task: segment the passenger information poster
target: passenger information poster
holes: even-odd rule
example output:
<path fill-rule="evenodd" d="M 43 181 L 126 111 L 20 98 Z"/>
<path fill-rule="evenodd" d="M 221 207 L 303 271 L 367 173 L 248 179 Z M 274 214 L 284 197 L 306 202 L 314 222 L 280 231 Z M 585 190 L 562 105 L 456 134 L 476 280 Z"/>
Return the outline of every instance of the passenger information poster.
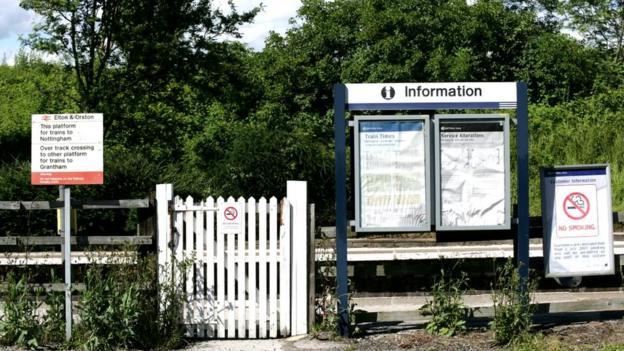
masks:
<path fill-rule="evenodd" d="M 609 170 L 608 166 L 571 166 L 542 170 L 542 213 L 544 229 L 544 254 L 547 277 L 561 277 L 591 275 L 605 275 L 614 273 L 613 232 L 612 225 L 611 196 Z"/>
<path fill-rule="evenodd" d="M 426 143 L 425 120 L 393 120 L 389 121 L 369 120 L 360 120 L 358 124 L 358 159 L 356 166 L 359 176 L 359 229 L 373 228 L 389 230 L 405 230 L 430 229 L 430 222 L 427 209 L 427 193 L 426 154 L 428 149 Z"/>
<path fill-rule="evenodd" d="M 439 126 L 439 197 L 440 205 L 439 215 L 439 224 L 443 227 L 478 227 L 501 226 L 506 224 L 507 211 L 506 196 L 506 160 L 504 120 L 475 121 L 461 120 L 449 120 L 439 119 Z"/>

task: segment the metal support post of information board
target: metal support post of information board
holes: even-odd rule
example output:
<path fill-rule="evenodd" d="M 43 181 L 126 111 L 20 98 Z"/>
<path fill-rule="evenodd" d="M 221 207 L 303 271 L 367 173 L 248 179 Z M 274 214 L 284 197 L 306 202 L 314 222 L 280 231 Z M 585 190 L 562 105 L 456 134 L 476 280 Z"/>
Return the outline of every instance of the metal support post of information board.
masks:
<path fill-rule="evenodd" d="M 529 275 L 529 177 L 528 142 L 529 138 L 528 123 L 528 102 L 527 85 L 523 82 L 518 82 L 517 85 L 517 134 L 517 155 L 518 207 L 518 230 L 516 239 L 514 241 L 514 255 L 521 281 L 520 291 L 525 293 L 527 286 L 527 282 Z M 523 301 L 528 304 L 530 301 Z"/>
<path fill-rule="evenodd" d="M 60 188 L 63 188 L 63 200 L 64 204 L 63 209 L 62 224 L 64 239 L 64 261 L 65 300 L 65 317 L 66 321 L 65 330 L 65 337 L 68 342 L 72 336 L 72 308 L 71 285 L 71 242 L 70 238 L 71 228 L 71 198 L 70 187 L 65 187 L 61 186 Z"/>
<path fill-rule="evenodd" d="M 339 314 L 339 332 L 341 336 L 349 336 L 349 331 L 348 281 L 347 270 L 347 216 L 346 193 L 346 140 L 345 133 L 346 125 L 345 121 L 346 87 L 342 84 L 337 84 L 334 88 L 334 126 L 335 148 L 335 177 L 336 207 L 336 277 Z"/>

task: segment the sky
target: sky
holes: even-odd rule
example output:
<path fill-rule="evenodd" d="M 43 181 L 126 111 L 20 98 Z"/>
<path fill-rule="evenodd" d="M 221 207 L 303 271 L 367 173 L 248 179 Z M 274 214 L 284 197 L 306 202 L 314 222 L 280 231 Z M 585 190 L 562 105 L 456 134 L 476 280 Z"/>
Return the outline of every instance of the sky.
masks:
<path fill-rule="evenodd" d="M 264 41 L 270 30 L 283 34 L 289 27 L 288 20 L 295 16 L 297 10 L 301 4 L 300 0 L 234 0 L 235 5 L 239 11 L 248 10 L 262 3 L 264 8 L 258 15 L 253 24 L 244 25 L 240 30 L 243 37 L 241 41 L 247 44 L 254 50 L 261 50 L 264 45 Z M 24 10 L 19 7 L 19 0 L 0 0 L 0 62 L 5 61 L 11 65 L 14 61 L 14 57 L 20 49 L 20 36 L 25 37 L 29 34 L 38 17 L 32 12 Z M 226 7 L 227 0 L 214 0 L 215 6 Z"/>

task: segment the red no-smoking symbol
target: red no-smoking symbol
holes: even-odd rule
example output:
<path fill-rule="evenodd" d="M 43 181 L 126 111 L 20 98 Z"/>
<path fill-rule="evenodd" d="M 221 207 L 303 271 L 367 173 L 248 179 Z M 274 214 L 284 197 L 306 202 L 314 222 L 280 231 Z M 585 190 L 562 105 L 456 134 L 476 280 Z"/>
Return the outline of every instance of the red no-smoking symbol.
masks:
<path fill-rule="evenodd" d="M 232 221 L 236 219 L 238 215 L 238 212 L 236 208 L 234 207 L 227 207 L 224 211 L 224 217 L 228 220 Z"/>
<path fill-rule="evenodd" d="M 582 219 L 588 215 L 590 208 L 590 204 L 589 200 L 586 195 L 578 192 L 573 192 L 566 196 L 563 202 L 563 209 L 566 215 L 570 218 L 574 220 L 578 220 Z"/>

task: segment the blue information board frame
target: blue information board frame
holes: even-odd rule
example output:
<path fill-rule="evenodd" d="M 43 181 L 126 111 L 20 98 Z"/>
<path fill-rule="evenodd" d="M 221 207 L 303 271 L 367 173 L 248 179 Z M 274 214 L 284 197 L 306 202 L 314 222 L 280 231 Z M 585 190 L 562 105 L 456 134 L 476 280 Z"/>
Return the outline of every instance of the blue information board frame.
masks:
<path fill-rule="evenodd" d="M 528 90 L 525 82 L 515 82 L 515 101 L 509 99 L 498 101 L 468 101 L 464 98 L 448 98 L 449 92 L 457 84 L 459 95 L 468 95 L 465 86 L 473 83 L 439 83 L 442 88 L 431 88 L 447 95 L 439 101 L 392 101 L 396 93 L 392 83 L 385 84 L 381 90 L 382 100 L 349 103 L 347 96 L 347 85 L 340 83 L 334 86 L 335 181 L 336 211 L 336 283 L 339 311 L 339 333 L 343 336 L 349 336 L 349 312 L 347 258 L 347 186 L 346 182 L 347 176 L 346 130 L 347 126 L 346 111 L 355 111 L 378 110 L 385 111 L 412 111 L 454 109 L 490 109 L 495 108 L 504 109 L 515 108 L 517 120 L 517 196 L 518 202 L 517 206 L 518 224 L 517 234 L 514 240 L 514 257 L 521 280 L 523 290 L 525 289 L 529 271 L 529 180 Z M 406 93 L 413 88 L 404 84 Z M 481 83 L 487 85 L 500 83 Z M 452 88 L 446 88 L 452 84 Z M 530 301 L 524 301 L 527 305 Z"/>

